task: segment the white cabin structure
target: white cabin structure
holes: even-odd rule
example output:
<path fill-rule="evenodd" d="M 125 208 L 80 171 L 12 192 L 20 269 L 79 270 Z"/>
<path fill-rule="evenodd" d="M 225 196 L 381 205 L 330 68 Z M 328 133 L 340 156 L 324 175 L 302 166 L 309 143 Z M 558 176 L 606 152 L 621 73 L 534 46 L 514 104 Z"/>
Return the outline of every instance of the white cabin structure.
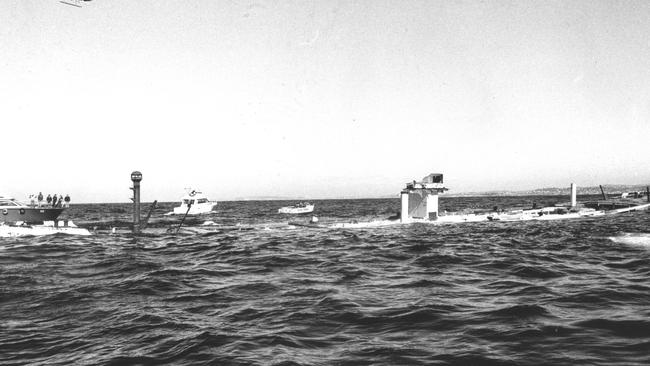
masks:
<path fill-rule="evenodd" d="M 401 191 L 401 222 L 408 222 L 414 219 L 425 220 L 432 220 L 434 221 L 438 219 L 438 195 L 449 189 L 443 186 L 443 174 L 437 173 L 431 173 L 423 178 L 420 182 L 414 181 L 406 184 L 406 188 Z"/>

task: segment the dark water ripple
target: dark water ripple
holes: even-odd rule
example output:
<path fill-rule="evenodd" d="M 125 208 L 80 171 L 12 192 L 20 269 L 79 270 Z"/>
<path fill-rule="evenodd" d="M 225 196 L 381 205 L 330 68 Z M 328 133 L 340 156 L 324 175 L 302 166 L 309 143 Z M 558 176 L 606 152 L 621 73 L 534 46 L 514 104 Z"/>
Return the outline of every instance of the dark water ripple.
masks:
<path fill-rule="evenodd" d="M 649 212 L 574 221 L 393 226 L 362 229 L 320 230 L 298 229 L 285 225 L 289 218 L 275 213 L 285 202 L 222 202 L 216 214 L 189 220 L 190 227 L 199 228 L 206 219 L 216 223 L 212 230 L 176 236 L 163 233 L 140 237 L 102 233 L 89 237 L 59 236 L 0 240 L 0 365 L 125 365 L 177 364 L 182 365 L 533 365 L 645 365 L 650 363 L 650 245 L 626 244 L 609 239 L 633 233 L 648 234 Z M 398 200 L 317 201 L 317 214 L 326 222 L 354 219 L 379 220 L 397 213 Z M 101 230 L 129 226 L 129 205 L 77 205 L 66 214 L 80 225 Z M 495 206 L 490 198 L 448 198 L 441 203 L 448 209 L 471 210 Z M 179 218 L 163 216 L 174 204 L 164 204 L 154 212 L 152 227 L 159 230 L 179 223 Z M 533 198 L 503 197 L 507 206 L 531 204 Z"/>

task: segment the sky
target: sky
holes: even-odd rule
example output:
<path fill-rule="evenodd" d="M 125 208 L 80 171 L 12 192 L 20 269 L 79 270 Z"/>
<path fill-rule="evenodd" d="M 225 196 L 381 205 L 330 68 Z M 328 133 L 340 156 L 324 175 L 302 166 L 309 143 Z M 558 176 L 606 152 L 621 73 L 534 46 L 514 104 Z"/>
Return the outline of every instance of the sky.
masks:
<path fill-rule="evenodd" d="M 34 192 L 70 194 L 74 202 L 128 202 L 131 171 L 142 171 L 142 200 L 177 201 L 188 186 L 200 189 L 212 199 L 227 200 L 250 197 L 357 198 L 397 195 L 405 183 L 433 172 L 443 173 L 451 193 L 493 190 L 519 190 L 552 186 L 650 183 L 650 1 L 266 1 L 94 0 L 75 7 L 52 0 L 5 0 L 0 3 L 0 124 L 3 168 L 0 193 L 21 199 Z"/>

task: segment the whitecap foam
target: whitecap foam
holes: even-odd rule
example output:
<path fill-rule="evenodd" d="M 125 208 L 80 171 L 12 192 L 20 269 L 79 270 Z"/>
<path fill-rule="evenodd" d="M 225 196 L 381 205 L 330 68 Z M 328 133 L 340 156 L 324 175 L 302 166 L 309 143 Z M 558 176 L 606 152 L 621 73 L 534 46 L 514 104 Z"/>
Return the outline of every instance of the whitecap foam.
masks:
<path fill-rule="evenodd" d="M 609 237 L 609 239 L 617 243 L 625 244 L 629 245 L 642 246 L 650 249 L 650 233 L 625 233 L 615 237 Z"/>

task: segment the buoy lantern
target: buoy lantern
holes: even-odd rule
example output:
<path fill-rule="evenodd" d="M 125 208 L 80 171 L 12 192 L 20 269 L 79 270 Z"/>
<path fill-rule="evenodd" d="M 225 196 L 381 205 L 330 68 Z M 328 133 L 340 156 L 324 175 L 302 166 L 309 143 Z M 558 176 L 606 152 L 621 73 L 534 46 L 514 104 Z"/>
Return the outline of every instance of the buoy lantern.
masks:
<path fill-rule="evenodd" d="M 140 182 L 142 179 L 142 173 L 138 171 L 135 171 L 131 173 L 131 180 L 134 182 Z"/>

